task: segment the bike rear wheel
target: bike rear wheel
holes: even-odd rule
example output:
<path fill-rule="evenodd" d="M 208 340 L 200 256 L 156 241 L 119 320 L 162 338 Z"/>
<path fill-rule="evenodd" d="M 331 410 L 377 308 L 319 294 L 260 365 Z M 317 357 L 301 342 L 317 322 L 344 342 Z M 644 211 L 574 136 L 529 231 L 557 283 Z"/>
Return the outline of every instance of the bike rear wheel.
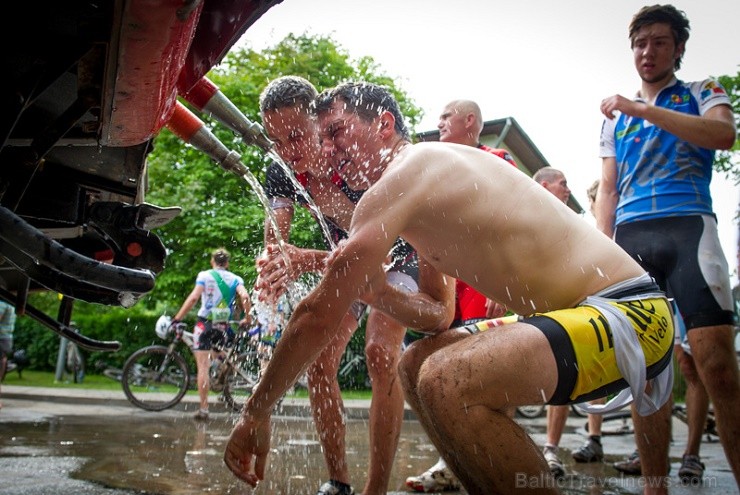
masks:
<path fill-rule="evenodd" d="M 129 357 L 124 365 L 122 375 L 122 386 L 125 394 L 129 401 L 136 406 L 149 411 L 159 411 L 170 408 L 179 403 L 189 388 L 190 375 L 186 361 L 180 354 L 174 351 L 170 353 L 168 347 L 155 345 L 146 347 L 138 350 Z"/>
<path fill-rule="evenodd" d="M 260 364 L 256 353 L 248 352 L 237 356 L 231 363 L 224 363 L 221 365 L 224 369 L 224 387 L 222 391 L 222 397 L 226 405 L 236 412 L 241 412 L 245 401 L 250 396 L 260 377 Z"/>

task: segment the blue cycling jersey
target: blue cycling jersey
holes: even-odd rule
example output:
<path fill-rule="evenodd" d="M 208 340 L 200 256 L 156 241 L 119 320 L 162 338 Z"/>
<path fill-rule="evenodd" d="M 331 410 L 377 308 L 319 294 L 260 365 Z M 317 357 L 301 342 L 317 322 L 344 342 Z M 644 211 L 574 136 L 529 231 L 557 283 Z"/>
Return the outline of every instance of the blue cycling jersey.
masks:
<path fill-rule="evenodd" d="M 600 157 L 616 157 L 617 167 L 617 188 L 619 199 L 616 211 L 616 225 L 633 221 L 699 214 L 713 214 L 710 188 L 714 150 L 693 145 L 643 119 L 622 114 L 616 118 L 605 120 L 602 128 Z M 683 83 L 674 78 L 657 96 L 654 105 L 690 115 L 702 115 L 712 107 L 722 104 L 730 105 L 730 100 L 722 86 L 711 78 L 700 82 Z M 637 96 L 636 101 L 645 101 Z"/>

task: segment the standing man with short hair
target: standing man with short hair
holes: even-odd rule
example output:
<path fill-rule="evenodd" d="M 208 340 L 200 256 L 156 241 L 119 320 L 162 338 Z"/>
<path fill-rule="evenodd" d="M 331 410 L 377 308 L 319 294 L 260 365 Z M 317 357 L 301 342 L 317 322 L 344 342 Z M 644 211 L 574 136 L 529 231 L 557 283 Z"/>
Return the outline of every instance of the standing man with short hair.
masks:
<path fill-rule="evenodd" d="M 194 417 L 197 421 L 206 421 L 209 416 L 208 396 L 209 392 L 209 374 L 214 344 L 225 343 L 229 337 L 213 327 L 213 322 L 228 322 L 236 317 L 234 310 L 238 308 L 248 313 L 251 304 L 249 295 L 242 278 L 228 270 L 230 255 L 226 249 L 220 248 L 212 252 L 210 262 L 212 269 L 199 272 L 196 278 L 195 286 L 173 318 L 172 325 L 178 324 L 200 300 L 201 304 L 197 314 L 197 320 L 193 332 L 193 351 L 197 367 L 197 385 L 200 401 L 200 406 Z"/>
<path fill-rule="evenodd" d="M 740 383 L 733 341 L 733 306 L 727 261 L 720 246 L 710 190 L 715 149 L 731 149 L 737 134 L 730 100 L 720 84 L 711 79 L 695 82 L 682 82 L 674 74 L 680 67 L 689 35 L 689 22 L 684 13 L 671 5 L 655 5 L 642 8 L 633 18 L 628 29 L 635 67 L 641 80 L 641 87 L 634 100 L 617 95 L 604 98 L 600 107 L 605 119 L 601 134 L 602 177 L 597 197 L 597 221 L 599 228 L 633 256 L 675 300 L 683 317 L 698 374 L 714 405 L 719 435 L 736 480 L 740 483 Z M 666 476 L 671 420 L 670 401 L 656 414 L 646 417 L 633 414 L 643 476 L 656 478 Z M 656 493 L 666 493 L 667 487 L 655 487 Z"/>
<path fill-rule="evenodd" d="M 563 172 L 552 167 L 547 166 L 540 169 L 531 178 L 541 185 L 563 203 L 567 205 L 571 195 L 571 191 L 568 186 L 567 180 Z"/>

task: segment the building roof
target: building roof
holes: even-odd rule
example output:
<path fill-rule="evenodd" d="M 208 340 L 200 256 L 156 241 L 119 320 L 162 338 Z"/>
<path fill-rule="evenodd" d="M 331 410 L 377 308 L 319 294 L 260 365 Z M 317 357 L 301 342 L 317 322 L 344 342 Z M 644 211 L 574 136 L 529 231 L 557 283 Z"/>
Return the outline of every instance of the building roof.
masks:
<path fill-rule="evenodd" d="M 508 117 L 500 119 L 485 121 L 483 127 L 480 138 L 481 143 L 494 148 L 502 148 L 507 149 L 518 165 L 519 169 L 531 176 L 538 170 L 544 167 L 550 166 L 547 160 L 513 117 Z M 439 141 L 439 129 L 416 133 L 416 141 Z M 567 205 L 577 213 L 583 214 L 584 210 L 572 194 Z"/>

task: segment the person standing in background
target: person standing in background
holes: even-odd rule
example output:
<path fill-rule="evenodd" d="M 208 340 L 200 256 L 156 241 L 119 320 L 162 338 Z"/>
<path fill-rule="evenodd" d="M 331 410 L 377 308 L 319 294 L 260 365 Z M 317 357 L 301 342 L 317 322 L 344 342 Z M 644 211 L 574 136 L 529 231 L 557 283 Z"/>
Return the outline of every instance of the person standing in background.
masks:
<path fill-rule="evenodd" d="M 193 417 L 199 421 L 206 421 L 209 416 L 208 398 L 210 381 L 209 374 L 214 345 L 226 342 L 230 337 L 213 327 L 213 323 L 226 323 L 227 329 L 230 321 L 237 316 L 235 309 L 240 309 L 247 315 L 251 306 L 250 297 L 242 278 L 228 270 L 230 255 L 226 249 L 218 248 L 211 255 L 210 262 L 212 269 L 199 272 L 196 278 L 195 286 L 173 318 L 171 325 L 177 325 L 197 303 L 201 302 L 193 334 L 193 351 L 197 367 L 197 385 L 200 401 L 199 411 Z"/>
<path fill-rule="evenodd" d="M 558 455 L 559 445 L 570 410 L 570 405 L 547 405 L 546 441 L 543 450 L 544 457 L 553 476 L 560 477 L 565 474 L 564 466 Z M 570 197 L 571 192 L 567 184 L 567 179 L 562 171 L 548 166 L 540 169 L 534 174 L 532 178 L 566 205 Z"/>
<path fill-rule="evenodd" d="M 676 302 L 683 319 L 698 375 L 714 405 L 717 427 L 724 450 L 736 480 L 740 485 L 740 379 L 733 341 L 734 310 L 729 279 L 729 268 L 719 241 L 710 188 L 715 150 L 732 148 L 737 134 L 730 99 L 721 85 L 711 78 L 696 82 L 682 82 L 674 74 L 680 68 L 689 35 L 689 21 L 683 12 L 670 5 L 645 6 L 633 17 L 628 29 L 634 64 L 642 85 L 634 100 L 618 94 L 603 99 L 599 108 L 605 117 L 601 133 L 602 174 L 596 202 L 597 227 L 628 252 Z M 654 483 L 667 477 L 672 405 L 670 400 L 657 413 L 642 417 L 633 409 L 635 433 L 643 475 L 651 481 L 644 493 L 667 493 L 667 483 Z"/>
<path fill-rule="evenodd" d="M 4 378 L 7 368 L 8 357 L 12 355 L 13 347 L 13 337 L 16 319 L 15 307 L 7 302 L 0 300 L 0 383 Z M 0 278 L 0 288 L 7 289 L 7 287 L 4 279 Z M 2 404 L 0 401 L 0 408 L 2 408 Z"/>

